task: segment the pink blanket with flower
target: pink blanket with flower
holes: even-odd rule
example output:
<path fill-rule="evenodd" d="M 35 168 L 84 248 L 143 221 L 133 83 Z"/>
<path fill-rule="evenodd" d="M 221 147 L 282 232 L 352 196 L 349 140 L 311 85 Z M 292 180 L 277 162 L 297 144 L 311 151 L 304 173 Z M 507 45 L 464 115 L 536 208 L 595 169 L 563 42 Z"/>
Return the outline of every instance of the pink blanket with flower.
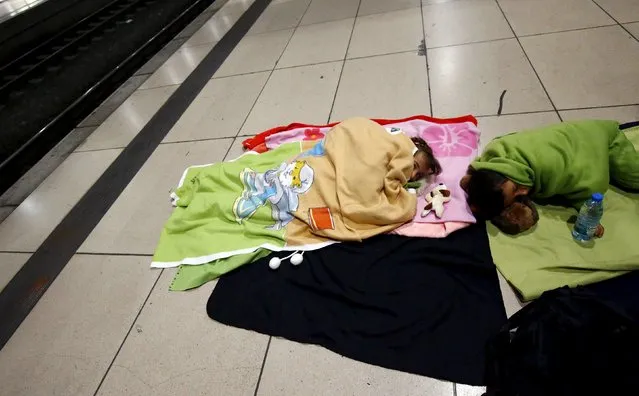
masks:
<path fill-rule="evenodd" d="M 443 170 L 429 185 L 424 187 L 418 199 L 417 213 L 413 221 L 397 229 L 394 233 L 410 236 L 431 237 L 443 237 L 476 221 L 466 202 L 465 194 L 459 185 L 461 179 L 470 163 L 478 154 L 480 132 L 475 124 L 470 121 L 447 122 L 443 120 L 432 119 L 425 117 L 413 117 L 409 119 L 383 122 L 386 129 L 397 128 L 410 137 L 421 137 L 430 145 Z M 276 133 L 265 137 L 265 145 L 270 150 L 284 143 L 307 140 L 321 140 L 332 127 L 327 125 L 315 127 L 304 126 Z M 445 206 L 445 211 L 442 218 L 437 218 L 433 212 L 422 218 L 421 213 L 425 203 L 424 194 L 428 192 L 439 183 L 444 183 L 450 189 L 452 198 Z"/>

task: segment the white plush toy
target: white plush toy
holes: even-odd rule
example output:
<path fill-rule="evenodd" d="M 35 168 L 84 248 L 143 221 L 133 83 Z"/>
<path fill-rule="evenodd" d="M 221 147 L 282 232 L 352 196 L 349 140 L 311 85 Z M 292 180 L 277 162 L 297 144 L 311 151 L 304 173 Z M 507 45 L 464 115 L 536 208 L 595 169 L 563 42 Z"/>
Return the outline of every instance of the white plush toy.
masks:
<path fill-rule="evenodd" d="M 441 218 L 443 214 L 444 210 L 444 203 L 451 201 L 451 191 L 447 189 L 446 184 L 441 183 L 432 189 L 429 193 L 425 194 L 425 199 L 427 203 L 422 212 L 420 217 L 425 217 L 432 211 L 434 211 L 437 218 Z"/>

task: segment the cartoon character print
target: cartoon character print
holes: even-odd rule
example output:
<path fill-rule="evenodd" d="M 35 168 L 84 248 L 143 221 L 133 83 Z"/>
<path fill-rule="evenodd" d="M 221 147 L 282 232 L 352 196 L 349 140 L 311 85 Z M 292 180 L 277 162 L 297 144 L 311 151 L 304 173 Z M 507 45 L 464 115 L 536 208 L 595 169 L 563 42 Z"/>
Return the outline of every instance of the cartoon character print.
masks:
<path fill-rule="evenodd" d="M 313 147 L 302 153 L 297 157 L 298 159 L 306 157 L 313 156 L 317 157 L 326 155 L 325 154 L 325 140 L 323 139 L 314 144 Z"/>
<path fill-rule="evenodd" d="M 295 218 L 292 213 L 298 209 L 299 203 L 299 194 L 303 194 L 309 190 L 313 182 L 314 170 L 304 161 L 297 160 L 290 163 L 283 163 L 276 169 L 272 169 L 262 173 L 258 173 L 248 168 L 244 169 L 240 174 L 240 178 L 244 186 L 244 190 L 234 203 L 233 210 L 237 221 L 241 224 L 243 220 L 250 218 L 257 210 L 268 202 L 271 206 L 271 213 L 274 224 L 265 228 L 272 230 L 280 230 Z"/>

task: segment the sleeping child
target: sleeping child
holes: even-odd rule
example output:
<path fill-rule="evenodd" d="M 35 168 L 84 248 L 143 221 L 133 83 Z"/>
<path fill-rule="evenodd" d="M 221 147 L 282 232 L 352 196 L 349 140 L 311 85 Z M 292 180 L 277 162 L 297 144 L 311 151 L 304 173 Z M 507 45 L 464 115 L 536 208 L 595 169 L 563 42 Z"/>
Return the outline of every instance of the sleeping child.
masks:
<path fill-rule="evenodd" d="M 460 184 L 467 193 L 469 206 L 477 217 L 494 220 L 502 229 L 510 225 L 509 230 L 524 231 L 536 223 L 534 207 L 522 198 L 529 197 L 534 200 L 560 199 L 577 209 L 595 192 L 605 193 L 611 181 L 624 189 L 639 190 L 639 154 L 623 132 L 618 122 L 589 120 L 576 122 L 566 122 L 538 129 L 509 134 L 493 140 L 486 148 L 480 157 L 473 162 Z M 600 226 L 595 235 L 601 236 L 604 228 Z"/>
<path fill-rule="evenodd" d="M 413 154 L 413 158 L 414 162 L 411 177 L 409 181 L 413 182 L 425 178 L 438 175 L 440 174 L 442 170 L 441 166 L 435 157 L 431 148 L 422 138 L 416 137 L 411 138 L 411 139 L 416 148 Z"/>

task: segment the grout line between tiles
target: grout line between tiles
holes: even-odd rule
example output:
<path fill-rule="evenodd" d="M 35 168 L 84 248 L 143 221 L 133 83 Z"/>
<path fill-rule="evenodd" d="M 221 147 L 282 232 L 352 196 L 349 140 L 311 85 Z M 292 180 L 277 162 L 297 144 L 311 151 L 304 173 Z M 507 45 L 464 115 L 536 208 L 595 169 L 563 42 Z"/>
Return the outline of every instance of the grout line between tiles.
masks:
<path fill-rule="evenodd" d="M 326 23 L 342 21 L 347 19 L 356 18 L 354 19 L 384 14 L 401 11 L 404 11 L 415 8 L 420 8 L 421 11 L 421 5 L 417 6 L 408 7 L 390 11 L 381 12 L 377 12 L 369 14 L 363 15 L 355 15 L 347 17 L 341 17 L 336 19 L 332 19 L 324 21 L 307 24 L 298 24 L 298 27 L 304 27 L 317 25 Z M 247 34 L 247 36 L 255 36 L 261 34 L 265 34 L 278 32 L 286 30 L 290 30 L 292 28 L 283 28 L 281 29 L 277 29 L 265 31 L 264 32 Z M 389 0 L 387 1 L 393 1 Z"/>
<path fill-rule="evenodd" d="M 502 41 L 514 39 L 518 37 L 520 38 L 524 38 L 542 36 L 568 32 L 587 30 L 608 27 L 617 26 L 618 23 L 614 24 L 610 24 L 578 28 L 546 32 L 537 33 L 521 35 L 517 35 L 511 27 L 514 35 L 513 37 L 506 37 L 486 40 L 482 40 L 463 43 L 428 47 L 428 49 L 434 49 L 454 47 L 461 46 Z M 509 24 L 510 22 L 506 19 Z"/>
<path fill-rule="evenodd" d="M 627 33 L 637 41 L 639 41 L 639 37 L 635 37 L 626 27 L 615 18 L 606 10 L 595 0 L 591 1 L 605 13 L 614 21 L 615 21 L 617 25 L 621 27 Z M 634 23 L 632 22 L 627 22 L 630 23 Z"/>
<path fill-rule="evenodd" d="M 93 395 L 96 396 L 98 393 L 113 365 L 123 347 L 138 319 L 141 313 L 145 307 L 152 293 L 159 281 L 163 273 L 164 269 L 162 269 L 159 273 L 154 283 L 150 289 L 143 303 L 138 311 L 121 343 L 111 361 L 100 381 Z"/>
<path fill-rule="evenodd" d="M 518 44 L 530 66 L 531 67 L 551 104 L 554 110 L 560 121 L 564 121 L 563 120 L 556 106 L 544 84 L 540 76 L 536 70 L 531 60 L 525 50 L 522 44 L 520 39 L 517 35 L 506 15 L 498 0 L 495 0 L 495 3 L 499 9 L 516 39 Z"/>
<path fill-rule="evenodd" d="M 624 107 L 639 106 L 639 101 L 638 103 L 624 104 L 611 105 L 597 106 L 580 107 L 576 108 L 571 108 L 557 109 L 560 111 L 582 110 L 586 110 L 597 109 L 607 108 Z"/>
<path fill-rule="evenodd" d="M 503 113 L 503 112 L 499 115 L 495 113 L 487 114 L 478 114 L 480 115 L 473 114 L 474 117 L 479 118 L 520 115 L 534 114 L 545 113 L 550 113 L 555 111 L 551 109 L 546 110 L 526 111 L 521 112 L 517 112 Z M 585 107 L 575 108 L 560 108 L 556 110 L 559 112 L 571 111 L 582 110 L 591 110 L 613 108 L 622 107 L 626 107 L 639 106 L 639 102 L 635 104 L 612 105 L 606 106 Z"/>
<path fill-rule="evenodd" d="M 233 140 L 228 147 L 223 157 L 222 161 L 226 161 L 227 159 L 228 154 L 230 153 L 231 149 L 233 146 L 237 138 L 234 138 Z"/>
<path fill-rule="evenodd" d="M 280 67 L 276 67 L 275 70 L 281 70 L 296 69 L 302 67 L 311 66 L 324 65 L 328 63 L 331 63 L 344 62 L 344 61 L 343 57 L 342 59 L 336 59 L 318 62 L 305 64 L 301 65 L 288 66 Z"/>
<path fill-rule="evenodd" d="M 176 141 L 161 142 L 160 145 L 167 145 L 184 143 L 199 142 L 209 141 L 220 140 L 233 140 L 233 139 L 238 136 L 230 136 L 226 137 L 218 137 L 206 138 L 188 139 Z"/>
<path fill-rule="evenodd" d="M 496 42 L 510 40 L 515 39 L 515 37 L 505 37 L 503 38 L 492 39 L 486 40 L 482 40 L 462 43 L 454 44 L 443 45 L 439 46 L 427 47 L 428 50 L 447 48 L 455 47 L 472 45 L 476 44 L 480 44 Z"/>
<path fill-rule="evenodd" d="M 405 7 L 403 8 L 386 11 L 380 12 L 376 12 L 368 14 L 362 15 L 356 14 L 356 18 L 361 18 L 378 15 L 396 12 L 404 11 L 416 8 L 419 8 L 421 13 L 421 7 L 422 9 L 423 5 L 420 0 L 420 5 L 418 6 Z M 387 0 L 385 1 L 391 2 L 394 0 Z M 359 7 L 357 12 L 359 13 Z"/>
<path fill-rule="evenodd" d="M 9 250 L 0 250 L 0 254 L 32 254 L 35 252 L 33 251 L 27 251 Z"/>
<path fill-rule="evenodd" d="M 137 88 L 135 92 L 146 91 L 152 90 L 155 89 L 164 88 L 173 86 L 177 86 L 181 85 L 182 82 L 174 84 L 165 84 L 149 87 L 145 87 L 139 86 L 141 87 Z"/>
<path fill-rule="evenodd" d="M 346 61 L 354 32 L 355 25 L 358 17 L 354 18 L 346 49 L 342 60 L 342 64 L 340 72 L 334 94 L 327 120 L 330 124 L 330 122 L 334 108 L 335 103 L 338 93 L 341 80 L 345 66 Z M 361 0 L 359 0 L 356 15 L 358 14 L 361 6 Z"/>
<path fill-rule="evenodd" d="M 288 66 L 277 68 L 274 70 L 285 70 L 298 68 L 303 67 L 321 65 L 325 64 L 342 62 L 344 61 L 343 57 L 342 59 L 335 59 L 331 60 L 323 61 L 307 64 Z"/>
<path fill-rule="evenodd" d="M 234 137 L 237 138 L 253 110 L 263 92 L 269 81 L 272 75 L 277 68 L 277 64 L 278 64 L 291 41 L 295 33 L 300 26 L 302 20 L 308 11 L 312 2 L 310 0 L 307 6 L 300 18 L 292 33 L 270 72 L 263 86 L 257 96 L 251 107 Z M 230 146 L 226 154 L 225 158 L 230 150 Z M 290 29 L 283 29 L 285 30 L 291 30 Z"/>
<path fill-rule="evenodd" d="M 397 51 L 387 53 L 370 55 L 360 56 L 350 57 L 346 57 L 345 60 L 348 61 L 355 60 L 372 58 L 400 54 L 410 53 L 414 53 L 418 52 L 413 49 L 409 50 Z"/>
<path fill-rule="evenodd" d="M 115 147 L 98 148 L 92 149 L 77 149 L 74 151 L 70 153 L 70 155 L 80 153 L 97 152 L 101 151 L 116 150 L 120 149 L 121 150 L 127 147 L 125 146 L 119 146 Z"/>
<path fill-rule="evenodd" d="M 264 355 L 263 360 L 258 378 L 256 385 L 255 391 L 254 392 L 254 396 L 257 396 L 259 389 L 259 385 L 260 385 L 263 372 L 264 368 L 267 358 L 270 347 L 272 336 L 269 336 L 268 342 L 266 348 Z"/>
<path fill-rule="evenodd" d="M 457 396 L 457 383 L 453 382 L 453 396 Z"/>
<path fill-rule="evenodd" d="M 91 256 L 107 256 L 130 257 L 153 257 L 153 254 L 137 253 L 123 253 L 101 252 L 76 252 L 76 255 Z"/>
<path fill-rule="evenodd" d="M 423 49 L 426 68 L 427 81 L 427 85 L 429 101 L 429 108 L 430 116 L 434 115 L 433 109 L 432 94 L 430 76 L 429 69 L 428 54 L 428 50 L 426 42 L 425 23 L 424 18 L 423 5 L 420 0 L 420 13 L 422 25 Z"/>
<path fill-rule="evenodd" d="M 345 17 L 341 17 L 337 19 L 327 20 L 328 21 L 317 22 L 309 24 L 300 24 L 300 26 L 301 28 L 311 26 L 327 23 L 343 21 L 347 19 L 357 18 L 358 16 L 354 15 L 356 16 Z"/>
<path fill-rule="evenodd" d="M 497 113 L 485 114 L 472 114 L 475 118 L 497 117 L 510 116 L 545 113 L 551 113 L 556 111 L 549 109 L 547 110 L 539 110 L 531 111 L 515 112 L 496 114 Z M 588 110 L 605 109 L 621 107 L 628 107 L 639 106 L 639 103 L 634 103 L 632 104 L 609 105 L 603 106 L 586 107 L 572 108 L 558 108 L 557 111 L 561 112 L 583 110 Z"/>
<path fill-rule="evenodd" d="M 270 70 L 272 69 L 268 69 L 266 70 L 261 70 L 241 73 L 228 75 L 216 76 L 212 77 L 211 80 L 217 80 L 229 78 L 234 77 L 250 75 L 264 73 L 272 71 Z"/>
<path fill-rule="evenodd" d="M 247 75 L 261 73 L 269 70 L 261 70 L 259 71 L 249 72 L 215 77 L 211 77 L 210 80 L 214 80 L 226 78 L 231 77 Z M 170 84 L 164 84 L 156 86 L 144 88 L 138 88 L 135 92 L 142 91 L 146 91 L 150 90 L 170 87 L 175 86 L 179 86 L 183 83 L 181 81 L 180 83 Z"/>
<path fill-rule="evenodd" d="M 613 23 L 609 24 L 593 26 L 577 28 L 547 32 L 545 32 L 530 34 L 523 35 L 517 36 L 522 38 L 527 37 L 532 37 L 548 35 L 557 33 L 561 33 L 579 31 L 594 29 L 614 26 L 618 25 L 614 23 Z"/>
<path fill-rule="evenodd" d="M 284 70 L 297 68 L 311 66 L 326 64 L 331 63 L 336 63 L 342 61 L 348 61 L 364 59 L 386 56 L 401 54 L 411 53 L 415 53 L 415 50 L 405 50 L 401 51 L 398 51 L 386 53 L 371 55 L 351 57 L 346 57 L 346 58 L 304 64 L 291 66 L 277 67 L 273 70 Z M 233 77 L 243 76 L 269 72 L 272 70 L 270 69 L 266 70 L 262 70 L 242 73 L 213 77 L 212 80 L 215 80 Z"/>
<path fill-rule="evenodd" d="M 286 49 L 295 31 L 295 29 L 289 38 L 287 43 L 279 57 L 274 66 L 269 72 L 269 74 L 258 94 L 253 102 L 242 123 L 238 129 L 238 131 L 234 137 L 235 139 L 239 135 L 257 103 L 259 99 L 267 85 L 271 77 L 275 70 L 277 63 Z M 228 77 L 233 77 L 231 76 L 225 76 Z M 252 74 L 254 73 L 249 73 Z M 230 151 L 230 146 L 229 149 Z M 227 153 L 228 155 L 228 150 Z"/>
<path fill-rule="evenodd" d="M 546 110 L 525 111 L 519 112 L 515 112 L 507 113 L 503 112 L 500 114 L 495 113 L 481 114 L 477 115 L 473 114 L 473 116 L 477 118 L 496 117 L 510 116 L 521 115 L 535 114 L 546 113 L 552 113 L 555 111 L 552 109 L 548 109 Z"/>

